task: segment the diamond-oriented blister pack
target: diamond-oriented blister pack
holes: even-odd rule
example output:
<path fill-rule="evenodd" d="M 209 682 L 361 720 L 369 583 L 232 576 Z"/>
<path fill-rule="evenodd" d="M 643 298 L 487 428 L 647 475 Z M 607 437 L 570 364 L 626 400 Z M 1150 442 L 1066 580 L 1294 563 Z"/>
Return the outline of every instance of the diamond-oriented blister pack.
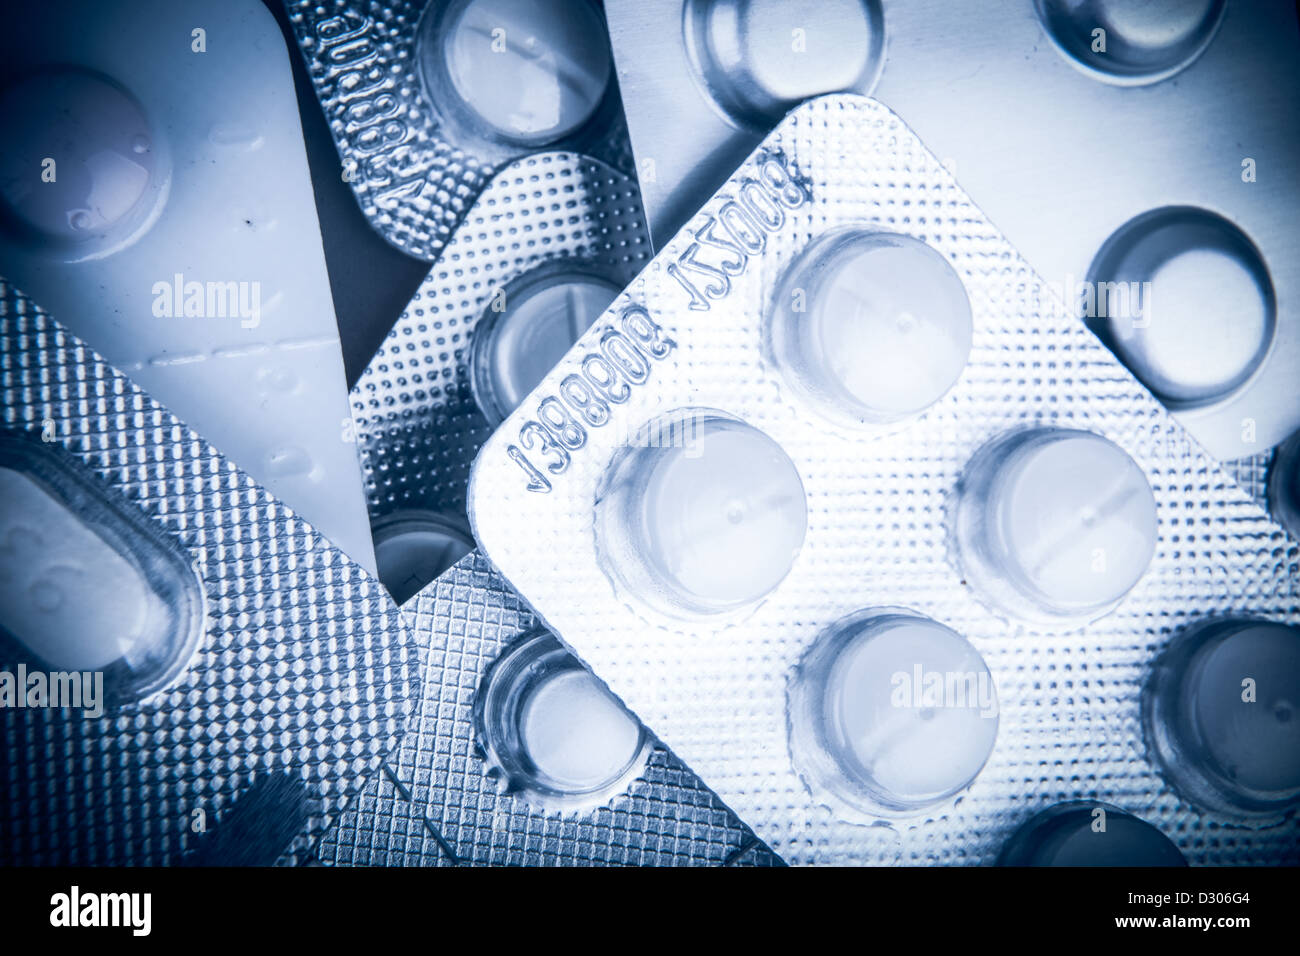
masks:
<path fill-rule="evenodd" d="M 282 863 L 300 860 L 392 745 L 418 692 L 418 660 L 408 627 L 379 583 L 9 284 L 0 288 L 0 369 L 6 442 L 64 463 L 89 496 L 75 502 L 84 521 L 101 501 L 126 514 L 194 577 L 195 644 L 166 685 L 93 719 L 74 709 L 3 708 L 4 861 L 11 864 L 165 864 L 197 857 L 209 863 L 248 859 L 223 826 L 255 794 L 269 824 L 291 804 L 301 816 L 283 836 Z M 41 666 L 5 643 L 4 669 Z M 14 513 L 15 536 L 39 534 Z M 258 850 L 274 861 L 280 849 L 263 845 Z"/>
<path fill-rule="evenodd" d="M 492 427 L 473 391 L 471 379 L 471 340 L 487 316 L 494 316 L 493 304 L 512 302 L 514 283 L 547 268 L 582 272 L 622 289 L 651 257 L 636 185 L 629 177 L 598 161 L 571 153 L 546 152 L 525 157 L 503 170 L 487 185 L 351 392 L 363 475 L 372 521 L 403 508 L 462 514 L 471 462 Z"/>
<path fill-rule="evenodd" d="M 1039 808 L 1073 798 L 1108 801 L 1153 823 L 1172 839 L 1191 863 L 1295 863 L 1299 857 L 1295 815 L 1244 823 L 1188 804 L 1170 788 L 1145 750 L 1139 704 L 1155 658 L 1180 627 L 1223 613 L 1296 623 L 1298 546 L 1197 446 L 1036 275 L 898 116 L 873 99 L 837 94 L 811 101 L 793 112 L 632 284 L 483 448 L 471 479 L 470 512 L 484 554 L 554 632 L 776 852 L 791 863 L 992 863 L 1006 837 Z M 970 641 L 993 672 L 1000 710 L 997 746 L 972 785 L 957 800 L 916 820 L 877 827 L 848 824 L 812 793 L 791 762 L 786 711 L 789 675 L 819 633 L 851 611 L 900 606 L 940 621 Z M 595 510 L 612 462 L 645 425 L 684 408 L 719 409 L 768 435 L 793 462 L 807 499 L 807 532 L 789 573 L 764 598 L 729 615 L 677 619 L 659 612 L 602 563 Z M 1154 495 L 1159 530 L 1150 567 L 1114 611 L 1083 627 L 1027 625 L 985 607 L 954 563 L 948 526 L 955 488 L 972 453 L 996 436 L 1030 424 L 1083 429 L 1106 437 L 1135 460 Z M 962 281 L 973 317 L 973 345 L 957 384 L 919 418 L 884 431 L 853 430 L 817 415 L 764 348 L 761 324 L 787 265 L 819 235 L 849 224 L 917 238 L 942 255 Z M 614 336 L 643 345 L 634 384 L 602 413 L 561 403 L 560 385 Z"/>
<path fill-rule="evenodd" d="M 420 61 L 424 43 L 431 46 L 424 56 L 431 63 L 443 58 L 436 19 L 463 12 L 464 2 L 414 0 L 386 3 L 349 0 L 290 0 L 287 5 L 294 32 L 341 158 L 344 171 L 368 220 L 391 244 L 416 257 L 435 261 L 459 220 L 501 165 L 541 147 L 578 150 L 631 172 L 631 155 L 611 66 L 605 86 L 591 104 L 586 120 L 556 136 L 536 143 L 511 142 L 494 135 L 471 117 L 457 119 L 452 107 L 459 102 L 454 88 L 431 85 Z M 487 4 L 485 13 L 499 34 L 482 36 L 486 67 L 515 54 L 560 58 L 559 69 L 581 66 L 563 61 L 567 52 L 528 35 L 516 37 L 509 4 Z M 599 6 L 578 0 L 590 7 L 591 24 L 585 38 L 608 53 Z M 562 22 L 563 4 L 547 3 L 538 13 Z M 515 80 L 499 73 L 482 84 L 509 84 Z"/>
<path fill-rule="evenodd" d="M 655 746 L 643 775 L 623 793 L 595 811 L 566 814 L 537 812 L 520 795 L 500 793 L 476 744 L 473 721 L 474 698 L 491 664 L 508 646 L 537 627 L 536 619 L 481 555 L 474 553 L 464 558 L 403 608 L 411 617 L 424 660 L 422 700 L 398 749 L 385 760 L 389 773 L 369 783 L 355 808 L 349 808 L 324 840 L 318 854 L 321 862 L 364 865 L 508 864 L 513 865 L 780 865 L 781 861 L 666 748 Z"/>
<path fill-rule="evenodd" d="M 1150 328 L 1129 330 L 1108 319 L 1104 306 L 1081 312 L 1214 458 L 1234 459 L 1274 447 L 1300 427 L 1293 384 L 1300 373 L 1300 328 L 1291 312 L 1300 278 L 1294 222 L 1300 215 L 1294 184 L 1300 176 L 1300 134 L 1290 118 L 1300 109 L 1300 34 L 1295 3 L 1233 0 L 1155 4 L 1033 0 L 952 3 L 947 0 L 607 0 L 607 19 L 652 237 L 660 249 L 789 110 L 806 97 L 835 92 L 870 94 L 902 116 L 1044 280 L 1065 288 L 1071 307 L 1076 285 L 1136 279 L 1148 280 Z"/>

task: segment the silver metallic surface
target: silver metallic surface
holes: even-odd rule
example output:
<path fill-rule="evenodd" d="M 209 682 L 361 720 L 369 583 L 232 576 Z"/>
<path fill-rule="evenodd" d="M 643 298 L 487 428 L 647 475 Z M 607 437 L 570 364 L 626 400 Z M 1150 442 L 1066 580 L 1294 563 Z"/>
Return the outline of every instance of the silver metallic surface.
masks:
<path fill-rule="evenodd" d="M 513 865 L 780 865 L 780 861 L 666 747 L 655 745 L 644 774 L 593 812 L 564 815 L 535 811 L 522 796 L 500 793 L 474 738 L 474 701 L 485 674 L 503 651 L 538 626 L 521 600 L 476 551 L 428 587 L 402 612 L 411 618 L 423 658 L 422 700 L 397 751 L 386 760 L 387 776 L 370 781 L 358 805 L 349 808 L 320 846 L 319 858 L 326 863 L 384 865 L 508 864 Z"/>
<path fill-rule="evenodd" d="M 420 676 L 410 630 L 378 581 L 331 546 L 321 535 L 9 284 L 0 281 L 0 389 L 4 434 L 51 448 L 117 507 L 140 510 L 139 518 L 193 564 L 207 604 L 198 644 L 176 677 L 141 701 L 127 701 L 95 720 L 71 709 L 0 708 L 0 861 L 28 865 L 160 865 L 195 856 L 210 862 L 299 860 L 400 734 Z M 256 795 L 259 821 L 293 805 L 282 845 L 246 846 L 227 839 L 222 825 Z M 5 642 L 0 668 L 12 673 L 21 660 Z"/>
<path fill-rule="evenodd" d="M 1260 252 L 1278 304 L 1276 331 L 1241 386 L 1196 407 L 1176 409 L 1180 423 L 1217 459 L 1234 459 L 1268 450 L 1300 427 L 1294 384 L 1300 377 L 1300 262 L 1294 224 L 1300 217 L 1300 88 L 1300 28 L 1293 2 L 1228 0 L 1220 24 L 1213 0 L 1132 4 L 1110 2 L 883 0 L 884 68 L 870 92 L 908 123 L 1036 271 L 1072 303 L 1100 249 L 1128 221 L 1151 210 L 1188 205 L 1233 222 Z M 690 3 L 679 0 L 609 0 L 606 13 L 651 234 L 662 248 L 758 143 L 766 128 L 731 122 L 696 74 L 688 34 Z M 753 17 L 762 0 L 722 5 L 745 8 L 767 34 L 748 38 L 750 48 L 779 47 L 789 70 L 815 76 L 837 40 L 837 25 L 800 6 L 770 1 L 767 19 Z M 1108 54 L 1091 57 L 1123 75 L 1127 61 L 1141 85 L 1124 84 L 1061 53 L 1039 14 L 1040 7 L 1107 31 Z M 1176 74 L 1161 81 L 1160 59 L 1172 51 Z M 1153 321 L 1177 324 L 1194 317 L 1167 313 Z M 1216 317 L 1196 316 L 1188 337 Z M 1202 358 L 1211 365 L 1221 359 L 1208 347 Z"/>
<path fill-rule="evenodd" d="M 573 270 L 622 288 L 651 256 L 635 182 L 596 160 L 568 153 L 540 153 L 523 158 L 495 175 L 457 228 L 422 286 L 354 387 L 352 400 L 368 506 L 374 522 L 397 510 L 417 508 L 455 515 L 463 510 L 470 464 L 492 427 L 473 389 L 471 342 L 485 318 L 497 316 L 494 305 L 509 307 L 517 283 L 550 270 Z"/>
<path fill-rule="evenodd" d="M 287 0 L 295 35 L 327 117 L 347 176 L 367 219 L 388 241 L 409 254 L 432 261 L 437 259 L 457 224 L 495 172 L 506 163 L 539 148 L 577 150 L 631 172 L 631 155 L 612 77 L 595 113 L 575 130 L 552 140 L 527 146 L 496 140 L 462 121 L 458 122 L 445 90 L 430 89 L 420 66 L 420 41 L 428 19 L 453 14 L 467 5 L 464 0 L 400 0 L 391 4 L 370 0 Z M 523 43 L 503 23 L 501 40 L 507 45 Z M 593 8 L 591 0 L 575 0 Z"/>
<path fill-rule="evenodd" d="M 1065 307 L 902 120 L 877 101 L 839 94 L 811 101 L 790 114 L 681 234 L 664 248 L 558 367 L 484 445 L 471 479 L 470 511 L 479 545 L 546 623 L 778 853 L 793 863 L 992 863 L 1004 838 L 1038 808 L 1065 799 L 1106 799 L 1166 832 L 1191 863 L 1296 863 L 1300 820 L 1265 829 L 1231 829 L 1233 821 L 1182 800 L 1143 750 L 1138 701 L 1154 657 L 1180 625 L 1229 612 L 1293 623 L 1299 619 L 1300 547 L 1242 492 Z M 994 675 L 1000 706 L 999 740 L 990 761 L 952 810 L 911 827 L 852 827 L 813 799 L 790 764 L 786 730 L 786 691 L 790 670 L 819 631 L 848 612 L 880 605 L 905 606 L 951 627 L 975 645 Z M 596 548 L 592 511 L 609 464 L 645 423 L 685 407 L 717 408 L 743 419 L 777 441 L 798 467 L 808 502 L 808 532 L 790 574 L 762 601 L 739 613 L 674 621 L 611 583 Z M 1113 613 L 1085 627 L 1044 628 L 997 616 L 974 598 L 951 559 L 947 507 L 963 469 L 977 448 L 1010 428 L 1033 424 L 1087 429 L 1112 440 L 1139 464 L 1157 501 L 1158 540 L 1149 570 Z M 975 327 L 970 361 L 955 387 L 919 419 L 883 437 L 829 425 L 787 389 L 761 349 L 761 322 L 784 268 L 818 235 L 851 223 L 919 237 L 946 257 L 967 286 Z M 651 371 L 599 417 L 570 406 L 564 427 L 548 428 L 549 444 L 536 440 L 540 412 L 556 408 L 557 387 L 615 333 L 638 341 Z"/>

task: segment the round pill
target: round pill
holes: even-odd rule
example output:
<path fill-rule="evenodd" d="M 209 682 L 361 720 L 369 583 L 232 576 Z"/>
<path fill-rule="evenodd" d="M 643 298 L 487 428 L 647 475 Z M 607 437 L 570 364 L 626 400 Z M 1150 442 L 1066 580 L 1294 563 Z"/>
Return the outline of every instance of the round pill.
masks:
<path fill-rule="evenodd" d="M 583 0 L 462 0 L 459 8 L 446 19 L 437 56 L 444 62 L 451 86 L 469 113 L 502 139 L 519 145 L 536 146 L 560 140 L 578 130 L 597 110 L 610 79 L 611 61 L 603 20 L 594 5 Z"/>
<path fill-rule="evenodd" d="M 1224 15 L 1225 0 L 1147 0 L 1137 3 L 1127 0 L 1037 0 L 1038 14 L 1050 38 L 1067 59 L 1088 73 L 1111 82 L 1128 85 L 1155 83 L 1189 66 L 1211 42 Z"/>
<path fill-rule="evenodd" d="M 620 293 L 619 287 L 603 279 L 582 273 L 548 271 L 543 277 L 524 282 L 516 289 L 506 288 L 500 296 L 494 296 L 481 326 L 476 330 L 472 358 L 472 379 L 479 406 L 492 423 L 500 422 L 524 400 Z"/>
<path fill-rule="evenodd" d="M 827 93 L 850 91 L 868 93 L 883 65 L 883 20 L 879 0 L 688 0 L 683 21 L 686 43 L 699 78 L 723 112 L 737 122 L 769 127 L 804 99 Z"/>
<path fill-rule="evenodd" d="M 1190 629 L 1176 638 L 1158 667 L 1143 703 L 1148 741 L 1176 788 L 1192 801 L 1213 808 L 1255 813 L 1278 812 L 1300 801 L 1300 629 L 1275 622 L 1239 619 L 1213 621 Z"/>
<path fill-rule="evenodd" d="M 935 621 L 910 613 L 885 611 L 855 615 L 825 633 L 806 655 L 791 695 L 792 746 L 798 763 L 816 789 L 826 792 L 867 813 L 905 814 L 924 810 L 954 795 L 971 784 L 991 754 L 998 731 L 998 704 L 992 676 L 978 652 L 958 634 Z"/>
<path fill-rule="evenodd" d="M 1186 861 L 1176 846 L 1155 827 L 1115 807 L 1089 802 L 1073 802 L 1052 807 L 1033 817 L 1014 833 L 1004 846 L 997 863 L 1004 866 L 1046 866 L 1177 867 L 1186 866 Z"/>
<path fill-rule="evenodd" d="M 425 511 L 400 511 L 387 516 L 375 523 L 373 533 L 378 577 L 398 605 L 403 604 L 475 548 L 475 542 L 463 522 Z"/>
<path fill-rule="evenodd" d="M 652 747 L 651 739 L 639 721 L 547 631 L 537 630 L 524 635 L 492 662 L 474 699 L 473 716 L 476 739 L 490 773 L 496 775 L 503 790 L 521 795 L 528 803 L 542 810 L 563 812 L 595 808 L 622 791 L 643 772 Z"/>
<path fill-rule="evenodd" d="M 521 721 L 521 737 L 528 756 L 544 779 L 557 789 L 578 792 L 594 790 L 619 778 L 636 758 L 642 746 L 642 731 L 639 722 L 585 669 L 573 668 L 553 673 L 536 684 L 523 702 Z"/>
<path fill-rule="evenodd" d="M 1215 401 L 1239 388 L 1263 361 L 1274 336 L 1276 304 L 1270 277 L 1259 253 L 1242 231 L 1220 217 L 1198 209 L 1181 207 L 1147 213 L 1121 227 L 1104 245 L 1092 267 L 1090 287 L 1097 291 L 1085 317 L 1136 376 L 1168 406 L 1188 407 Z"/>
<path fill-rule="evenodd" d="M 128 239 L 145 224 L 165 193 L 165 178 L 155 144 L 155 136 L 141 105 L 131 94 L 105 76 L 80 69 L 58 68 L 27 76 L 0 92 L 0 127 L 6 130 L 6 148 L 0 156 L 0 207 L 13 227 L 43 244 L 75 258 L 105 253 Z"/>
<path fill-rule="evenodd" d="M 996 604 L 1018 616 L 1092 619 L 1112 610 L 1144 574 L 1154 554 L 1157 536 L 1156 503 L 1143 471 L 1122 449 L 1100 436 L 1081 431 L 1043 427 L 1000 437 L 978 452 L 966 469 L 957 510 L 958 543 L 969 578 Z"/>
<path fill-rule="evenodd" d="M 1047 601 L 1055 606 L 1093 608 L 1116 602 L 1134 586 L 1149 564 L 1154 551 L 1157 524 L 1154 498 L 1143 472 L 1127 454 L 1106 439 L 1088 433 L 1076 432 L 1051 436 L 1050 440 L 1022 447 L 1005 468 L 991 504 L 997 514 L 1007 554 L 1015 572 Z"/>
<path fill-rule="evenodd" d="M 691 419 L 679 446 L 644 449 L 638 548 L 655 576 L 686 605 L 704 611 L 722 611 L 754 602 L 773 590 L 788 573 L 805 535 L 807 515 L 804 491 L 795 465 L 777 443 L 755 428 L 732 419 L 707 416 Z"/>
<path fill-rule="evenodd" d="M 972 342 L 972 314 L 964 286 L 948 261 L 930 246 L 909 236 L 853 230 L 831 236 L 814 244 L 786 270 L 769 314 L 769 343 L 775 360 L 806 394 L 837 418 L 848 416 L 858 423 L 882 424 L 906 420 L 925 411 L 951 389 L 967 364 Z"/>

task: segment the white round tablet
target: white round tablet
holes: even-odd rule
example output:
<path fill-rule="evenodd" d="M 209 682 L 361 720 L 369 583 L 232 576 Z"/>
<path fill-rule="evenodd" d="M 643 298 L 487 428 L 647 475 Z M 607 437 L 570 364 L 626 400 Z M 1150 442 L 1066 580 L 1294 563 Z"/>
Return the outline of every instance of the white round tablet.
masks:
<path fill-rule="evenodd" d="M 520 736 L 527 754 L 543 779 L 558 790 L 580 792 L 598 789 L 619 778 L 637 757 L 643 744 L 640 723 L 585 669 L 573 668 L 555 672 L 532 688 L 522 705 Z"/>
<path fill-rule="evenodd" d="M 1265 359 L 1275 332 L 1275 297 L 1266 266 L 1255 247 L 1237 227 L 1214 214 L 1185 206 L 1148 212 L 1123 226 L 1107 241 L 1090 271 L 1096 294 L 1095 315 L 1087 318 L 1140 380 L 1168 405 L 1187 407 L 1218 400 L 1242 385 Z"/>
<path fill-rule="evenodd" d="M 594 5 L 583 0 L 462 0 L 461 7 L 448 17 L 436 55 L 443 59 L 452 88 L 468 112 L 496 135 L 515 144 L 535 146 L 560 140 L 578 130 L 597 110 L 610 79 L 612 63 L 603 21 Z"/>
<path fill-rule="evenodd" d="M 1092 76 L 1123 85 L 1148 84 L 1167 78 L 1191 64 L 1210 44 L 1226 11 L 1224 0 L 1037 0 L 1038 13 L 1046 32 L 1066 58 Z"/>
<path fill-rule="evenodd" d="M 969 786 L 985 764 L 995 744 L 998 725 L 998 702 L 992 676 L 978 652 L 957 633 L 933 620 L 910 612 L 880 610 L 856 614 L 827 630 L 808 651 L 800 665 L 790 696 L 791 744 L 801 771 L 817 791 L 866 814 L 909 815 L 940 803 Z"/>
<path fill-rule="evenodd" d="M 1125 451 L 1099 435 L 1079 430 L 1046 427 L 1015 431 L 998 437 L 977 451 L 963 473 L 955 509 L 956 541 L 964 577 L 987 601 L 1016 619 L 1048 623 L 1073 623 L 1094 620 L 1113 609 L 1143 576 L 1155 552 L 1158 528 L 1155 498 L 1142 470 Z"/>
<path fill-rule="evenodd" d="M 541 278 L 506 290 L 503 298 L 492 300 L 500 303 L 500 313 L 492 305 L 475 334 L 472 359 L 472 378 L 477 401 L 490 422 L 496 423 L 508 416 L 551 370 L 622 291 L 611 282 L 584 273 L 550 272 Z"/>
<path fill-rule="evenodd" d="M 798 388 L 832 416 L 866 424 L 886 424 L 916 417 L 950 391 L 966 366 L 972 343 L 972 314 L 964 286 L 949 262 L 930 246 L 909 236 L 854 230 L 831 236 L 811 246 L 784 274 L 769 316 L 768 340 L 774 358 Z"/>
<path fill-rule="evenodd" d="M 1156 503 L 1144 473 L 1122 449 L 1098 435 L 1075 431 L 1057 433 L 1020 446 L 1006 462 L 989 503 L 1009 574 L 1024 584 L 1048 606 L 1064 609 L 1092 609 L 1108 606 L 1120 600 L 1140 579 L 1153 557 L 1157 532 Z"/>
<path fill-rule="evenodd" d="M 733 419 L 706 416 L 694 419 L 681 446 L 645 449 L 639 463 L 641 484 L 638 528 L 633 529 L 639 551 L 654 576 L 686 606 L 705 611 L 729 610 L 758 600 L 775 588 L 787 574 L 804 539 L 807 517 L 805 494 L 795 465 L 777 443 L 755 428 Z"/>

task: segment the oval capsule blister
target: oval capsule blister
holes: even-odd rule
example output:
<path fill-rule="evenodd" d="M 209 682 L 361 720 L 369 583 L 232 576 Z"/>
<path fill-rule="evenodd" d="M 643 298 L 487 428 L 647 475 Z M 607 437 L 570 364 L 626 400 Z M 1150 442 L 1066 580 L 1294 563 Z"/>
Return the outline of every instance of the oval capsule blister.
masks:
<path fill-rule="evenodd" d="M 6 420 L 0 434 L 0 736 L 7 741 L 0 774 L 7 818 L 21 821 L 22 834 L 0 842 L 0 862 L 12 865 L 159 865 L 183 863 L 296 862 L 308 854 L 335 815 L 399 737 L 419 680 L 417 655 L 399 611 L 372 576 L 47 314 L 0 279 L 0 403 Z M 276 826 L 247 829 L 241 821 L 273 809 Z M 124 810 L 148 823 L 147 832 L 122 824 Z"/>
<path fill-rule="evenodd" d="M 1026 263 L 898 117 L 872 99 L 835 94 L 799 106 L 611 305 L 484 446 L 470 480 L 470 513 L 480 547 L 555 631 L 780 854 L 792 863 L 994 862 L 1008 833 L 987 823 L 1020 816 L 1026 773 L 1066 799 L 1096 799 L 1095 780 L 1151 807 L 1145 817 L 1195 863 L 1224 858 L 1200 836 L 1239 818 L 1179 780 L 1174 761 L 1140 757 L 1141 693 L 1154 657 L 1180 623 L 1241 609 L 1280 627 L 1295 621 L 1289 597 L 1300 550 L 1204 453 Z M 624 391 L 597 416 L 564 387 L 612 335 L 624 336 L 640 356 L 637 375 L 617 380 Z M 1293 830 L 1244 830 L 1238 854 L 1263 862 L 1289 859 Z M 1203 724 L 1280 720 L 1276 693 L 1264 709 Z"/>
<path fill-rule="evenodd" d="M 193 564 L 134 509 L 111 500 L 77 472 L 74 466 L 46 444 L 0 435 L 0 542 L 0 627 L 35 669 L 104 673 L 106 695 L 116 705 L 143 699 L 166 687 L 188 664 L 205 630 L 205 596 Z"/>

